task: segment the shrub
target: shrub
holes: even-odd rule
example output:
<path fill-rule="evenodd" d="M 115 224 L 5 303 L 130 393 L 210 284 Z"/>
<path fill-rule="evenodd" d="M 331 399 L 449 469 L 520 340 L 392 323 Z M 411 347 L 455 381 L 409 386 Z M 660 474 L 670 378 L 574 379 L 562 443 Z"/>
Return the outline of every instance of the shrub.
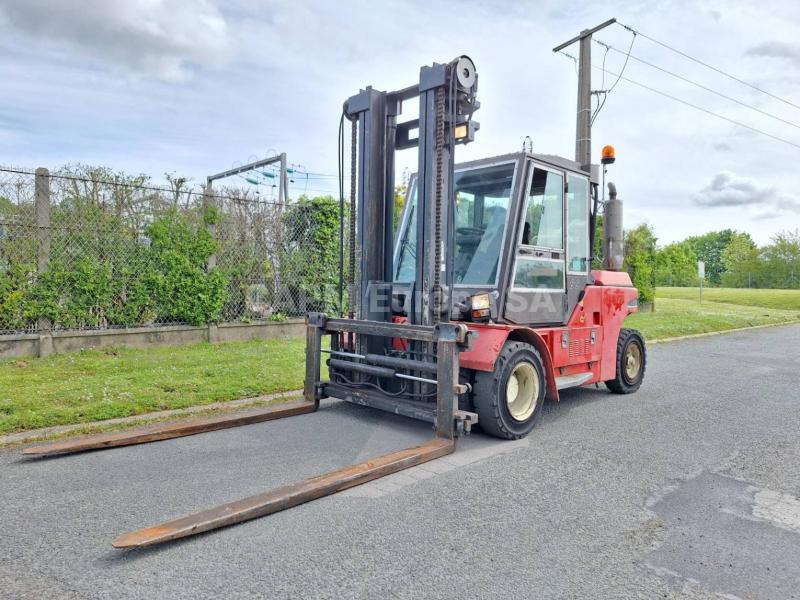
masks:
<path fill-rule="evenodd" d="M 339 204 L 333 197 L 327 196 L 310 199 L 302 197 L 297 204 L 289 206 L 283 217 L 287 240 L 283 246 L 278 266 L 278 280 L 273 282 L 273 288 L 288 288 L 290 298 L 286 298 L 293 306 L 276 306 L 277 311 L 292 314 L 299 314 L 309 311 L 319 311 L 328 312 L 336 309 L 338 301 L 339 263 Z"/>
<path fill-rule="evenodd" d="M 625 254 L 624 267 L 630 275 L 633 285 L 638 289 L 640 302 L 652 302 L 655 297 L 656 239 L 650 226 L 643 224 L 625 233 L 624 254 Z"/>
<path fill-rule="evenodd" d="M 27 269 L 20 265 L 13 265 L 8 268 L 0 270 L 0 330 L 23 330 L 30 325 L 28 301 L 26 295 L 30 282 L 30 275 Z"/>
<path fill-rule="evenodd" d="M 210 257 L 217 249 L 218 243 L 204 226 L 192 227 L 187 218 L 173 211 L 147 227 L 147 234 L 151 241 L 150 266 L 145 279 L 153 294 L 159 320 L 184 322 L 197 325 L 218 321 L 227 297 L 228 281 L 221 272 L 214 270 L 209 272 L 206 266 Z"/>
<path fill-rule="evenodd" d="M 218 321 L 227 295 L 228 282 L 223 273 L 206 269 L 208 260 L 218 246 L 204 224 L 195 227 L 186 215 L 171 211 L 153 221 L 146 229 L 149 242 L 134 239 L 131 231 L 119 226 L 68 228 L 61 229 L 53 241 L 58 250 L 51 259 L 45 272 L 37 277 L 19 266 L 0 272 L 0 329 L 13 330 L 23 329 L 40 318 L 48 318 L 55 328 L 133 327 L 159 322 L 178 322 L 198 325 Z"/>

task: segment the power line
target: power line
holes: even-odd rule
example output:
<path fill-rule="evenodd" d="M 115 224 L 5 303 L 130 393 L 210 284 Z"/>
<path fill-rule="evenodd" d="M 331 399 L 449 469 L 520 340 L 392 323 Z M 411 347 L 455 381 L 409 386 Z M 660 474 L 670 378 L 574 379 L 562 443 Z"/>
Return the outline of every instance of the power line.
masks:
<path fill-rule="evenodd" d="M 610 48 L 607 48 L 603 56 L 603 63 L 602 61 L 603 73 L 600 88 L 598 91 L 591 91 L 592 95 L 596 95 L 597 101 L 597 106 L 590 118 L 590 127 L 594 124 L 595 120 L 606 101 L 608 93 L 605 90 L 605 65 L 608 53 Z M 600 96 L 602 93 L 602 101 Z"/>
<path fill-rule="evenodd" d="M 782 122 L 795 128 L 800 129 L 800 125 L 758 108 L 706 86 L 640 58 L 632 54 L 628 53 L 628 57 L 654 69 L 658 70 L 675 78 L 685 82 L 723 98 L 755 111 L 761 114 Z M 624 54 L 626 52 L 597 39 L 592 40 L 609 50 L 612 50 L 620 54 Z"/>
<path fill-rule="evenodd" d="M 700 111 L 749 130 L 771 138 L 794 147 L 800 149 L 800 144 L 795 143 L 735 120 L 689 102 L 671 95 L 667 93 L 638 82 L 629 78 L 613 72 L 607 71 L 611 75 L 619 75 L 621 79 L 652 92 L 660 95 Z M 601 70 L 603 69 L 596 65 L 591 66 L 596 69 Z"/>
<path fill-rule="evenodd" d="M 608 95 L 612 92 L 619 82 L 623 73 L 625 72 L 637 34 L 633 32 L 630 44 L 624 62 L 620 71 L 620 74 L 608 90 L 601 89 L 605 86 L 605 61 L 610 47 L 607 47 L 603 59 L 603 79 L 599 93 L 603 93 L 603 98 L 601 103 L 598 95 L 598 105 L 595 111 L 591 116 L 590 121 L 590 126 L 593 125 L 596 118 L 599 114 L 607 101 Z"/>
<path fill-rule="evenodd" d="M 623 28 L 671 51 L 707 68 L 712 70 L 739 83 L 795 108 L 800 110 L 800 106 L 772 93 L 765 90 L 698 59 L 667 44 L 644 34 L 627 25 L 617 22 Z"/>
<path fill-rule="evenodd" d="M 631 55 L 632 48 L 636 38 L 637 34 L 636 32 L 632 32 L 633 34 L 629 48 L 626 54 L 625 60 L 620 71 L 620 74 L 617 79 L 608 90 L 607 93 L 611 93 L 621 79 L 627 65 L 629 59 Z"/>

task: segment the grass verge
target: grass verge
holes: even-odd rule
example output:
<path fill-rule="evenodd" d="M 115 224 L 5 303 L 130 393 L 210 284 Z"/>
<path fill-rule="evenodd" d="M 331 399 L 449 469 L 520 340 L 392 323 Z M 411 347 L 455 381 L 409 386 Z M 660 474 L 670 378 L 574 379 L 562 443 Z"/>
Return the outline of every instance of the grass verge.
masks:
<path fill-rule="evenodd" d="M 729 288 L 704 288 L 703 293 L 704 304 L 706 301 L 747 306 L 753 306 L 777 309 L 800 311 L 800 290 L 747 289 Z M 657 303 L 663 299 L 678 299 L 699 301 L 699 288 L 671 287 L 659 287 L 657 291 Z"/>
<path fill-rule="evenodd" d="M 186 413 L 165 415 L 163 412 L 147 413 L 139 416 L 124 418 L 124 422 L 113 419 L 87 423 L 81 423 L 64 426 L 66 430 L 59 430 L 60 427 L 28 430 L 15 433 L 24 437 L 15 440 L 13 435 L 0 436 L 0 448 L 4 448 L 35 443 L 48 442 L 83 435 L 115 432 L 152 424 L 177 422 L 187 419 L 200 419 L 223 414 L 228 415 L 235 411 L 242 411 L 269 406 L 299 399 L 300 397 L 289 394 L 284 396 L 257 397 L 238 402 L 233 406 L 229 404 L 225 406 L 216 405 L 205 408 L 199 407 Z"/>
<path fill-rule="evenodd" d="M 43 358 L 20 359 L 0 362 L 0 434 L 50 426 L 90 422 L 249 397 L 302 388 L 304 373 L 305 338 L 261 340 L 222 344 L 203 343 L 178 347 L 166 347 L 144 350 L 123 348 L 103 351 L 86 351 Z"/>
<path fill-rule="evenodd" d="M 639 329 L 647 340 L 655 340 L 688 335 L 715 332 L 757 326 L 795 322 L 800 320 L 800 310 L 789 310 L 756 306 L 746 306 L 729 303 L 705 301 L 701 304 L 695 300 L 688 300 L 656 297 L 656 311 L 637 313 L 628 317 L 624 326 Z"/>

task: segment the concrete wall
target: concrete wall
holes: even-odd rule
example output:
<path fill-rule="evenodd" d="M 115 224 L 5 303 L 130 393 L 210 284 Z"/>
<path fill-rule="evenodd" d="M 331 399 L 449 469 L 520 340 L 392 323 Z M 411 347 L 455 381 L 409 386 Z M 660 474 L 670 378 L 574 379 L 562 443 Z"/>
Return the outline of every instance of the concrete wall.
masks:
<path fill-rule="evenodd" d="M 305 331 L 304 321 L 300 319 L 292 319 L 284 322 L 271 322 L 252 324 L 223 324 L 198 327 L 181 326 L 152 327 L 90 331 L 59 331 L 46 334 L 25 334 L 0 336 L 0 359 L 33 356 L 43 356 L 86 349 L 113 347 L 149 348 L 157 346 L 189 344 L 206 341 L 211 342 L 223 342 L 303 336 Z"/>

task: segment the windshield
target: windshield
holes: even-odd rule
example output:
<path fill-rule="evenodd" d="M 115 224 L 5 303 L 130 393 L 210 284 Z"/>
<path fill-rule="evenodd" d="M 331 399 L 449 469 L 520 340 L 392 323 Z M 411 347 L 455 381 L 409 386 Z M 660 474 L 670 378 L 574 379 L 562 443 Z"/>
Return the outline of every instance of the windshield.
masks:
<path fill-rule="evenodd" d="M 395 274 L 394 281 L 397 282 L 409 283 L 415 281 L 416 261 L 416 245 L 417 231 L 416 206 L 417 190 L 416 179 L 411 184 L 407 200 L 409 205 L 403 229 L 401 232 L 401 245 L 399 253 L 396 255 L 394 268 Z"/>
<path fill-rule="evenodd" d="M 456 203 L 455 232 L 454 282 L 458 284 L 477 285 L 495 285 L 509 207 L 515 167 L 514 163 L 503 164 L 459 171 L 455 173 L 455 199 Z M 409 206 L 400 239 L 400 245 L 395 265 L 395 282 L 409 283 L 415 279 L 416 223 L 416 185 L 413 185 L 408 198 Z"/>

